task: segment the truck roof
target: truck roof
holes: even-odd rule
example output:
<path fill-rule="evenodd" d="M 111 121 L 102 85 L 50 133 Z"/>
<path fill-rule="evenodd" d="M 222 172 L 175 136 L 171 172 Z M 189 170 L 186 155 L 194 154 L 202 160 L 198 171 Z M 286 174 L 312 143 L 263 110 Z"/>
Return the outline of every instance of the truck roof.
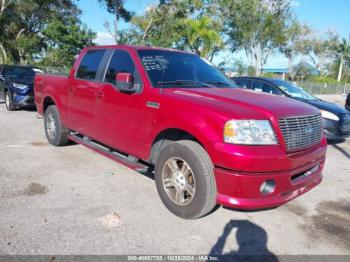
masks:
<path fill-rule="evenodd" d="M 86 47 L 85 49 L 89 50 L 96 49 L 113 49 L 117 48 L 129 50 L 136 50 L 134 51 L 143 50 L 159 50 L 168 51 L 179 52 L 184 53 L 191 54 L 193 53 L 181 50 L 169 48 L 155 47 L 150 46 L 134 45 L 105 45 L 101 46 L 96 46 Z"/>

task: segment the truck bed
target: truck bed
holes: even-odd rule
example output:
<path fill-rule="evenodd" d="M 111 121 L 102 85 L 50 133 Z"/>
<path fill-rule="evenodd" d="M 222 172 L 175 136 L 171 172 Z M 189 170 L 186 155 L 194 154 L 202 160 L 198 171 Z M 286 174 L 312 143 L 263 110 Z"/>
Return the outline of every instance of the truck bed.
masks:
<path fill-rule="evenodd" d="M 45 97 L 42 96 L 43 93 L 47 94 L 45 95 L 56 94 L 50 98 L 55 97 L 60 101 L 54 101 L 56 105 L 64 109 L 65 111 L 66 106 L 67 88 L 68 80 L 68 76 L 62 75 L 38 74 L 36 74 L 34 82 L 35 102 L 37 109 L 38 113 L 43 115 L 43 111 L 45 104 Z M 45 89 L 45 92 L 42 91 Z"/>

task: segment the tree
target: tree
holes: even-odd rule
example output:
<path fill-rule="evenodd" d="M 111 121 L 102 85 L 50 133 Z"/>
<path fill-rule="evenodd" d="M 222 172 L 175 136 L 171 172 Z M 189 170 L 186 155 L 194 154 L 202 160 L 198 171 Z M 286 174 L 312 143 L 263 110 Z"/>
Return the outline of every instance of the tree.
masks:
<path fill-rule="evenodd" d="M 338 36 L 334 32 L 328 31 L 322 36 L 316 35 L 308 40 L 307 45 L 307 50 L 306 52 L 310 61 L 320 73 L 321 77 L 322 77 L 327 73 L 329 65 L 335 58 L 335 48 L 338 42 Z"/>
<path fill-rule="evenodd" d="M 120 34 L 123 34 L 119 30 L 119 23 L 120 19 L 124 20 L 124 21 L 128 22 L 132 19 L 133 13 L 127 10 L 124 6 L 124 0 L 98 0 L 99 2 L 103 2 L 105 5 L 108 12 L 114 15 L 113 26 L 113 30 L 109 22 L 105 22 L 104 27 L 111 33 L 115 39 L 116 43 L 120 43 L 121 38 Z"/>
<path fill-rule="evenodd" d="M 0 0 L 0 25 L 5 25 L 8 21 L 8 17 L 5 16 L 5 11 L 13 6 L 13 4 L 14 0 Z M 1 54 L 0 59 L 1 57 L 1 63 L 6 63 L 8 58 L 7 51 L 4 45 L 4 43 L 6 39 L 5 28 L 2 26 L 0 26 L 0 46 Z"/>
<path fill-rule="evenodd" d="M 287 40 L 280 48 L 280 52 L 285 55 L 288 60 L 289 73 L 291 80 L 294 80 L 297 70 L 294 70 L 294 63 L 296 58 L 300 55 L 307 53 L 307 49 L 308 39 L 311 29 L 306 25 L 301 25 L 298 21 L 293 21 L 291 25 L 286 29 L 285 36 Z"/>
<path fill-rule="evenodd" d="M 337 80 L 339 83 L 342 79 L 343 71 L 346 61 L 347 63 L 350 59 L 350 39 L 347 41 L 344 37 L 336 46 L 335 48 L 336 50 L 337 61 L 339 61 L 339 66 Z"/>
<path fill-rule="evenodd" d="M 59 45 L 53 45 L 52 42 L 48 44 L 48 39 L 44 37 L 43 33 L 49 24 L 55 21 L 69 27 L 73 24 L 69 22 L 71 18 L 76 22 L 75 26 L 83 27 L 78 18 L 80 11 L 72 0 L 0 0 L 0 21 L 2 26 L 0 26 L 0 47 L 2 60 L 10 63 L 31 64 L 35 63 L 39 60 L 43 59 L 43 54 L 47 53 L 47 48 L 55 49 Z M 85 29 L 82 27 L 79 33 L 83 33 Z M 60 32 L 63 34 L 68 32 L 64 30 Z M 66 56 L 62 52 L 60 56 Z"/>
<path fill-rule="evenodd" d="M 6 6 L 6 9 L 2 8 L 1 18 L 1 24 L 7 26 L 2 26 L 2 30 L 0 38 L 0 42 L 6 53 L 7 60 L 23 64 L 30 62 L 34 52 L 39 52 L 43 46 L 43 44 L 40 40 L 40 32 L 50 18 L 56 16 L 62 19 L 71 16 L 76 16 L 78 12 L 77 7 L 73 4 L 71 0 L 58 0 L 54 1 L 46 0 L 15 0 L 11 1 L 7 0 L 7 4 L 1 6 Z M 2 0 L 2 4 L 6 2 L 6 0 Z"/>
<path fill-rule="evenodd" d="M 167 1 L 160 1 L 158 5 L 149 6 L 143 14 L 133 17 L 131 21 L 131 28 L 124 31 L 122 35 L 124 40 L 128 43 L 135 44 L 147 44 L 155 46 L 176 48 L 184 50 L 188 50 L 208 59 L 212 60 L 216 53 L 223 48 L 222 31 L 222 25 L 220 21 L 206 6 L 205 1 L 197 0 L 193 1 L 187 0 L 177 0 Z"/>
<path fill-rule="evenodd" d="M 164 47 L 176 47 L 184 50 L 186 44 L 185 42 L 184 35 L 186 28 L 185 21 L 202 7 L 202 1 L 198 0 L 193 1 L 187 0 L 174 0 L 172 1 L 162 1 L 157 5 L 149 6 L 146 10 L 144 14 L 135 17 L 131 20 L 132 28 L 131 30 L 134 34 L 132 41 L 141 44 L 147 44 Z"/>
<path fill-rule="evenodd" d="M 285 31 L 292 20 L 292 14 L 289 0 L 215 0 L 218 4 L 225 27 L 225 30 L 228 37 L 228 43 L 232 51 L 243 49 L 251 63 L 256 69 L 255 74 L 260 76 L 263 67 L 271 53 L 277 48 L 281 47 L 285 40 Z"/>
<path fill-rule="evenodd" d="M 75 56 L 86 46 L 94 45 L 93 41 L 97 34 L 94 33 L 85 26 L 82 26 L 80 21 L 75 18 L 70 18 L 64 22 L 58 19 L 54 19 L 50 21 L 42 32 L 43 37 L 46 47 L 42 55 L 42 59 L 40 62 L 41 65 L 49 66 L 64 67 L 71 67 L 74 61 Z"/>
<path fill-rule="evenodd" d="M 199 55 L 212 61 L 215 53 L 221 49 L 223 45 L 223 41 L 219 32 L 221 31 L 221 23 L 213 20 L 206 16 L 204 16 L 197 19 L 191 19 L 189 18 L 184 20 L 185 32 L 184 30 L 185 43 L 189 48 L 192 51 Z"/>

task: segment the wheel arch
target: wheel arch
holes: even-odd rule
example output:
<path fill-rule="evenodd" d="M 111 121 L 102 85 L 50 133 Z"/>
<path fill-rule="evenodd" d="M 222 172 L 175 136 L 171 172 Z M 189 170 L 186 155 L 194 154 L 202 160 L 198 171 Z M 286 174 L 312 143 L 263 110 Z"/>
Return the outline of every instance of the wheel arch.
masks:
<path fill-rule="evenodd" d="M 46 96 L 43 101 L 42 108 L 43 109 L 43 113 L 45 113 L 45 112 L 50 105 L 56 105 L 56 103 L 54 99 L 50 96 Z"/>
<path fill-rule="evenodd" d="M 196 142 L 202 146 L 204 149 L 205 147 L 201 141 L 194 135 L 190 132 L 186 130 L 179 128 L 167 128 L 162 130 L 161 130 L 152 141 L 150 158 L 150 162 L 154 164 L 160 152 L 164 146 L 170 142 L 182 140 L 191 140 Z"/>

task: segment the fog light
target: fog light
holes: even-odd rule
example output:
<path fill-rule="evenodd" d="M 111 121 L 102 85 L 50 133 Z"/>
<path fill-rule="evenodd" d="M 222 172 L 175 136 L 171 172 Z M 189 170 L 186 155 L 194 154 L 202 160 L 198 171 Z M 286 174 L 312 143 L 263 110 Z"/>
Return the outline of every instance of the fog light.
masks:
<path fill-rule="evenodd" d="M 266 180 L 266 181 L 262 183 L 260 187 L 260 191 L 262 195 L 267 195 L 273 193 L 275 189 L 276 185 L 275 181 L 273 180 Z"/>

